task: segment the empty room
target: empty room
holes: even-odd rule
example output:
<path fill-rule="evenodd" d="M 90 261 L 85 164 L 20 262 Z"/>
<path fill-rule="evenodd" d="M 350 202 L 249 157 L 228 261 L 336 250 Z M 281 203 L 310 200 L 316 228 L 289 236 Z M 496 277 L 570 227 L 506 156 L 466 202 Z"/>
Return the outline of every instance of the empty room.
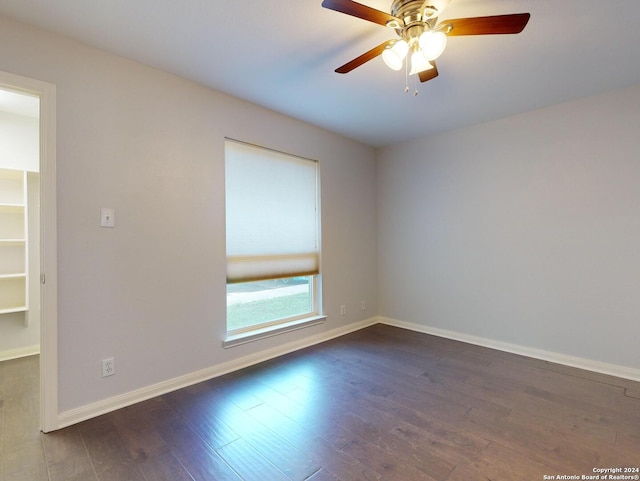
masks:
<path fill-rule="evenodd" d="M 207 0 L 58 0 L 0 1 L 0 481 L 281 481 L 640 480 L 640 119 L 639 3 L 635 0 L 425 0 Z"/>

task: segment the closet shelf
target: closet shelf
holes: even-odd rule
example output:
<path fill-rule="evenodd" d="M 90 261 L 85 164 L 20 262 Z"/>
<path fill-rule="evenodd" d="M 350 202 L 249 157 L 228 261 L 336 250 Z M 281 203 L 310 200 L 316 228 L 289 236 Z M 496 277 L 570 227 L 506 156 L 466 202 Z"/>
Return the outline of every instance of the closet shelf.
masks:
<path fill-rule="evenodd" d="M 15 307 L 9 307 L 0 309 L 0 314 L 7 314 L 23 312 L 27 312 L 28 308 L 25 306 L 17 306 Z"/>
<path fill-rule="evenodd" d="M 29 301 L 28 288 L 28 244 L 27 172 L 0 168 L 0 315 L 13 313 L 28 312 Z M 25 327 L 27 324 L 27 318 L 25 314 Z"/>
<path fill-rule="evenodd" d="M 0 274 L 0 280 L 5 279 L 22 279 L 26 278 L 26 273 L 10 273 L 8 274 Z"/>
<path fill-rule="evenodd" d="M 22 238 L 23 239 L 4 239 L 0 238 L 0 246 L 20 246 L 25 245 L 26 240 Z"/>
<path fill-rule="evenodd" d="M 22 204 L 4 203 L 0 203 L 0 212 L 7 213 L 23 213 L 26 205 Z"/>

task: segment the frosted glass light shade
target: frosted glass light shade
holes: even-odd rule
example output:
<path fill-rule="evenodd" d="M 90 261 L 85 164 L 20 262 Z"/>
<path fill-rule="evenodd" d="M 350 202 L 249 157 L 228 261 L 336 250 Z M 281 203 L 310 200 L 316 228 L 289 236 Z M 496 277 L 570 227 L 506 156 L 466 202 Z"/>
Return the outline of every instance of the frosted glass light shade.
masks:
<path fill-rule="evenodd" d="M 420 72 L 432 69 L 433 67 L 427 58 L 424 56 L 422 51 L 417 50 L 412 53 L 411 60 L 411 68 L 410 75 L 416 74 Z"/>
<path fill-rule="evenodd" d="M 442 54 L 446 46 L 447 38 L 443 32 L 434 32 L 428 30 L 421 34 L 418 41 L 420 47 L 425 57 L 429 60 L 435 60 Z"/>
<path fill-rule="evenodd" d="M 409 49 L 407 42 L 403 40 L 399 40 L 390 48 L 385 49 L 382 54 L 383 60 L 388 67 L 394 70 L 400 70 L 402 67 L 404 59 L 406 56 Z"/>

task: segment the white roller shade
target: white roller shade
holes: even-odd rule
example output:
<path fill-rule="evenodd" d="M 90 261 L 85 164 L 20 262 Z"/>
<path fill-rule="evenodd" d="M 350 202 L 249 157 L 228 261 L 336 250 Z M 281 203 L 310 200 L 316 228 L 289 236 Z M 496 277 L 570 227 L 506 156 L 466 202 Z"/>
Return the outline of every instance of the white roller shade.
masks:
<path fill-rule="evenodd" d="M 227 272 L 227 282 L 237 282 L 318 274 L 319 268 L 317 197 L 317 163 L 310 160 L 226 139 L 225 145 Z"/>

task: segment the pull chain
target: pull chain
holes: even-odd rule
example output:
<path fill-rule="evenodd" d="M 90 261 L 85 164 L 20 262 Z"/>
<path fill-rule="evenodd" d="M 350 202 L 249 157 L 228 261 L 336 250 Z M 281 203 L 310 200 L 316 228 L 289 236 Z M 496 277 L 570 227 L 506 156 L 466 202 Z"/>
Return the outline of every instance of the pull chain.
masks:
<path fill-rule="evenodd" d="M 405 87 L 404 92 L 407 93 L 410 91 L 409 85 L 409 71 L 408 64 L 409 64 L 408 60 L 405 60 Z M 418 75 L 417 73 L 414 77 L 414 89 L 413 96 L 417 96 L 419 93 L 418 88 L 418 84 L 417 79 Z"/>
<path fill-rule="evenodd" d="M 404 92 L 407 93 L 409 92 L 408 79 L 408 59 L 406 59 L 405 62 L 405 87 Z"/>

